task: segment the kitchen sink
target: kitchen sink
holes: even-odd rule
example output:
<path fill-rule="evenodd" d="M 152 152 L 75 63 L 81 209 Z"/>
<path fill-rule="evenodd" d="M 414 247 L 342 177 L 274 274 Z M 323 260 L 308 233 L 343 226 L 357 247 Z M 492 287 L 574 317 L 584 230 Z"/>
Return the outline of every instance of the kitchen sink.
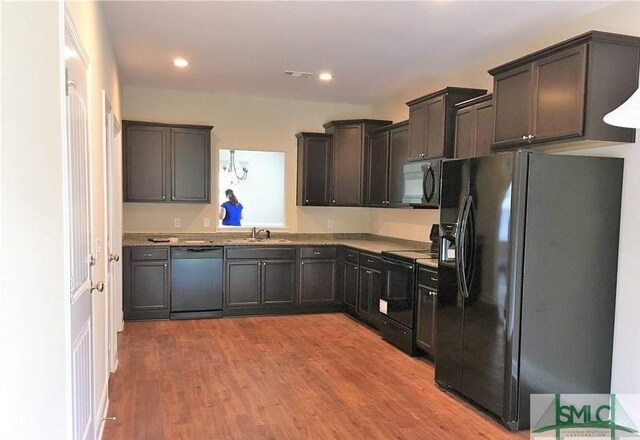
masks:
<path fill-rule="evenodd" d="M 241 238 L 239 239 L 233 239 L 225 240 L 225 243 L 234 244 L 234 243 L 238 244 L 251 243 L 290 243 L 293 241 L 286 239 L 278 239 L 256 238 Z"/>

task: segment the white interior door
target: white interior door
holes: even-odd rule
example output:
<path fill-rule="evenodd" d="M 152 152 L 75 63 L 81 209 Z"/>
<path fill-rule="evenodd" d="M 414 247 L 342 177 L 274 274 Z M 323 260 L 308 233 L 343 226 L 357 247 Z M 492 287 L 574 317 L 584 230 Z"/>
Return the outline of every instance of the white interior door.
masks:
<path fill-rule="evenodd" d="M 121 199 L 119 190 L 120 176 L 120 126 L 114 114 L 103 89 L 105 147 L 105 199 L 106 235 L 105 240 L 107 252 L 105 289 L 107 297 L 108 316 L 106 321 L 107 325 L 108 372 L 114 372 L 117 366 L 117 333 L 121 327 L 122 317 L 122 301 L 117 301 L 122 295 L 122 273 L 120 259 L 122 245 L 121 236 Z"/>
<path fill-rule="evenodd" d="M 74 439 L 86 439 L 93 438 L 95 425 L 93 403 L 94 384 L 93 353 L 93 332 L 91 268 L 92 264 L 91 245 L 89 140 L 88 123 L 89 116 L 88 89 L 88 69 L 89 63 L 70 18 L 66 15 L 65 22 L 66 120 L 67 136 L 66 154 L 67 158 L 67 216 L 70 246 L 69 252 L 70 262 L 70 305 L 72 358 L 71 363 L 72 371 L 73 427 Z"/>

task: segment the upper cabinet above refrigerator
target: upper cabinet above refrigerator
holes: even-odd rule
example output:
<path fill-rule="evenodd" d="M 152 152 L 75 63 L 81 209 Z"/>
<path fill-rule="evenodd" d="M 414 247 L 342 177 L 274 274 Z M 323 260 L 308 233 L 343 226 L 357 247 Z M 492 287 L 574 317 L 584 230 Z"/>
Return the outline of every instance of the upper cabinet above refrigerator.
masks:
<path fill-rule="evenodd" d="M 570 143 L 588 146 L 604 145 L 616 142 L 631 143 L 635 141 L 635 130 L 611 126 L 603 122 L 604 115 L 617 107 L 629 97 L 638 88 L 638 72 L 640 65 L 640 38 L 592 31 L 497 67 L 488 72 L 494 77 L 494 102 L 495 119 L 493 145 L 494 150 L 514 149 L 529 146 L 572 148 Z"/>
<path fill-rule="evenodd" d="M 410 101 L 406 103 L 409 107 L 409 146 L 410 160 L 421 160 L 435 158 L 454 157 L 455 117 L 455 104 L 479 96 L 486 94 L 487 90 L 455 87 L 446 87 L 446 88 Z"/>

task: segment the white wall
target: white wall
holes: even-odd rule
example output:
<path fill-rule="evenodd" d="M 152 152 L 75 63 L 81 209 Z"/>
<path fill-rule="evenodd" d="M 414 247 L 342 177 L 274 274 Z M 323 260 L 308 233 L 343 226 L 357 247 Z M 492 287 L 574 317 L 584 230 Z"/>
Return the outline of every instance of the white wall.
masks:
<path fill-rule="evenodd" d="M 0 264 L 2 275 L 0 282 L 0 346 L 2 350 L 0 365 L 0 439 L 64 439 L 70 432 L 70 344 L 68 338 L 68 293 L 65 288 L 65 253 L 63 237 L 63 191 L 62 132 L 63 68 L 59 51 L 63 27 L 59 2 L 2 2 L 1 32 L 2 110 L 1 167 Z"/>

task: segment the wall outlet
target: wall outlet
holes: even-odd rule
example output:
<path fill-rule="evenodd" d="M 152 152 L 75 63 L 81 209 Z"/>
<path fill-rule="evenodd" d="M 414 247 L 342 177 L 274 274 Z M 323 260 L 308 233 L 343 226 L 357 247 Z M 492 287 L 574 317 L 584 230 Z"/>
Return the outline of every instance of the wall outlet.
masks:
<path fill-rule="evenodd" d="M 334 229 L 335 223 L 334 224 L 334 219 L 329 219 L 327 222 L 327 228 L 330 229 Z"/>
<path fill-rule="evenodd" d="M 181 219 L 179 218 L 175 218 L 174 221 L 174 225 L 176 228 L 180 228 L 181 226 Z"/>
<path fill-rule="evenodd" d="M 204 218 L 203 222 L 203 226 L 206 228 L 209 228 L 211 226 L 210 221 L 210 219 L 208 218 Z"/>

